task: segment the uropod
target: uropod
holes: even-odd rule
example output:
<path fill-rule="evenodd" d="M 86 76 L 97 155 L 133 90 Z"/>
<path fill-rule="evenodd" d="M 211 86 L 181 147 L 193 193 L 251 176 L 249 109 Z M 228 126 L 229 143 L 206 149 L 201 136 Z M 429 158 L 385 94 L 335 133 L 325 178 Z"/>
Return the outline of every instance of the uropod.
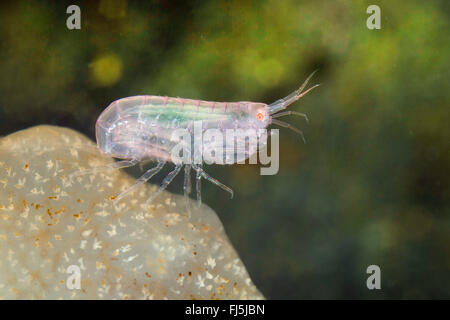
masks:
<path fill-rule="evenodd" d="M 284 111 L 288 106 L 302 97 L 319 85 L 319 83 L 305 90 L 307 84 L 315 72 L 313 72 L 298 89 L 287 96 L 270 104 L 254 102 L 217 102 L 158 96 L 134 96 L 120 99 L 113 102 L 101 113 L 96 123 L 96 134 L 97 146 L 101 153 L 120 160 L 108 165 L 79 171 L 72 173 L 70 177 L 102 171 L 129 167 L 149 161 L 156 161 L 156 166 L 148 170 L 130 187 L 115 197 L 114 202 L 119 200 L 153 177 L 163 168 L 166 163 L 172 163 L 176 166 L 163 180 L 157 191 L 151 194 L 146 203 L 149 203 L 161 192 L 167 187 L 184 166 L 184 196 L 188 197 L 191 190 L 191 169 L 196 172 L 196 192 L 198 204 L 201 204 L 201 178 L 206 179 L 233 195 L 233 191 L 228 187 L 209 175 L 203 170 L 202 163 L 185 162 L 175 161 L 172 151 L 177 141 L 172 139 L 174 130 L 185 129 L 190 133 L 196 122 L 201 121 L 204 129 L 214 129 L 223 132 L 229 129 L 264 129 L 272 124 L 288 128 L 298 133 L 303 139 L 303 133 L 298 129 L 287 123 L 281 121 L 276 118 L 288 115 L 297 115 L 309 120 L 305 114 L 293 111 Z M 245 151 L 244 158 L 246 159 L 253 155 L 257 150 L 253 149 Z M 230 163 L 228 158 L 227 164 L 235 163 L 236 159 Z M 189 152 L 199 152 L 193 148 Z M 209 147 L 204 143 L 203 148 Z"/>

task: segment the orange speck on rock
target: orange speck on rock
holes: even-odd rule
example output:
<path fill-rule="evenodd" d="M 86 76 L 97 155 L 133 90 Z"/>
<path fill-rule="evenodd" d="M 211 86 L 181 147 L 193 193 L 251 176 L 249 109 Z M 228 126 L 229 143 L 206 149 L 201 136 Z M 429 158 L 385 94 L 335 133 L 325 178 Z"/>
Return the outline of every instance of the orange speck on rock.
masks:
<path fill-rule="evenodd" d="M 57 215 L 66 211 L 65 206 L 64 206 L 59 209 L 60 210 L 55 211 L 56 216 Z"/>

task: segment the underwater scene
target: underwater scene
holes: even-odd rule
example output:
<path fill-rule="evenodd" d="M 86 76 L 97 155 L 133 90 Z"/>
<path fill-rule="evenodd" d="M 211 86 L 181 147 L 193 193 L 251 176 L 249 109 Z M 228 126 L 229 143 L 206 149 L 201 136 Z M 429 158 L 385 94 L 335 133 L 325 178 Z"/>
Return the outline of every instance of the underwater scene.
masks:
<path fill-rule="evenodd" d="M 256 299 L 281 300 L 328 299 L 450 299 L 450 36 L 450 3 L 444 0 L 422 1 L 332 1 L 260 0 L 174 1 L 88 0 L 75 2 L 55 1 L 1 1 L 0 13 L 0 299 Z"/>

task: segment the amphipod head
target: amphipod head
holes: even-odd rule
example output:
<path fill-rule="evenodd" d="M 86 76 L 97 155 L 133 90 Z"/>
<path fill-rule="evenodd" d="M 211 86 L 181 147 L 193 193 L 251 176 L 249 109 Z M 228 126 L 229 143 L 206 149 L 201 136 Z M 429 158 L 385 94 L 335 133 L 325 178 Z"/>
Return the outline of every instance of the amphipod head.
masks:
<path fill-rule="evenodd" d="M 263 129 L 270 125 L 271 121 L 271 117 L 269 111 L 268 105 L 267 105 L 263 103 L 252 103 L 250 108 L 248 121 L 250 121 L 251 122 L 249 127 L 259 129 Z"/>

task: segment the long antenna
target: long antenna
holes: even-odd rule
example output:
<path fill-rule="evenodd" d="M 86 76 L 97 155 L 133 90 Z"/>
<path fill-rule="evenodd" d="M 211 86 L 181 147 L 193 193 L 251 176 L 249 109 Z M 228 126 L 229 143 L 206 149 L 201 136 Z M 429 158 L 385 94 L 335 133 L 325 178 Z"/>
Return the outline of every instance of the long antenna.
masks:
<path fill-rule="evenodd" d="M 302 117 L 306 120 L 305 121 L 309 123 L 309 120 L 306 114 L 294 111 L 282 111 L 284 112 L 280 112 L 276 114 L 275 114 L 271 117 L 272 119 L 277 118 L 284 116 L 291 115 L 297 115 Z"/>
<path fill-rule="evenodd" d="M 305 95 L 315 88 L 321 85 L 317 84 L 306 90 L 306 91 L 302 92 L 305 88 L 309 81 L 312 77 L 317 71 L 316 69 L 303 83 L 300 87 L 300 88 L 290 94 L 284 98 L 278 100 L 268 106 L 269 108 L 269 114 L 271 115 L 285 108 Z"/>
<path fill-rule="evenodd" d="M 305 139 L 302 131 L 294 126 L 290 124 L 276 119 L 272 119 L 272 123 L 276 125 L 282 126 L 283 127 L 288 128 L 299 134 L 300 134 L 301 137 L 304 143 L 306 144 L 306 140 Z"/>

